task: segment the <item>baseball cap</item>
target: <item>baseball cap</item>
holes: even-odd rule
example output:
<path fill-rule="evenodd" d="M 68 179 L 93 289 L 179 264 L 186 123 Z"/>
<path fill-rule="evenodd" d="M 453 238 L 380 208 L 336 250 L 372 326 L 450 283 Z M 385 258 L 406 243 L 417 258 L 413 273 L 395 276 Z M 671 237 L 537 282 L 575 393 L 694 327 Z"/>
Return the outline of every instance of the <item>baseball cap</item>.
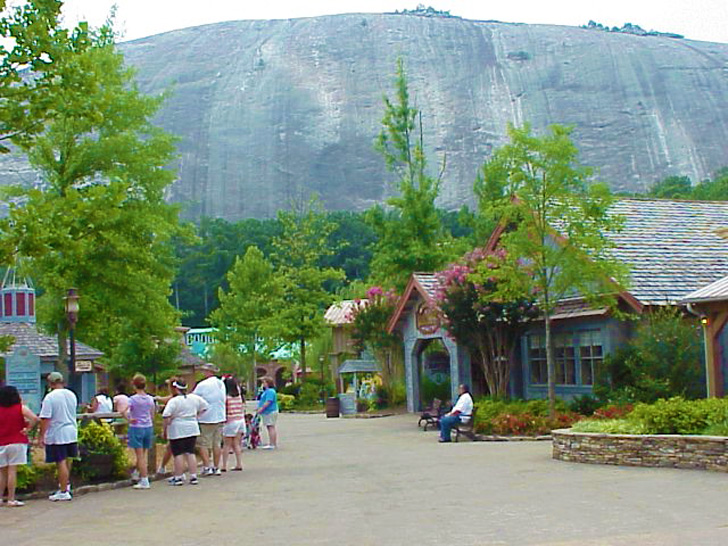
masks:
<path fill-rule="evenodd" d="M 54 372 L 49 373 L 47 377 L 48 382 L 53 383 L 59 383 L 64 381 L 64 377 L 61 373 L 57 371 L 52 371 Z"/>

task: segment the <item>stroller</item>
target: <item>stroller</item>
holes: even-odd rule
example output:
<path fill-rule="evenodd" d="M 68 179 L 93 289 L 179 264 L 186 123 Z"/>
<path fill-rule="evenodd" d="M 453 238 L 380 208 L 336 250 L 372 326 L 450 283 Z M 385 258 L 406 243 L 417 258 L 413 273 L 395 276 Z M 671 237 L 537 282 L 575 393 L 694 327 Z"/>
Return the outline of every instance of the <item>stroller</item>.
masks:
<path fill-rule="evenodd" d="M 250 449 L 256 449 L 260 443 L 260 418 L 258 415 L 254 416 L 249 413 L 245 413 L 246 429 L 246 433 L 243 439 L 243 447 Z"/>

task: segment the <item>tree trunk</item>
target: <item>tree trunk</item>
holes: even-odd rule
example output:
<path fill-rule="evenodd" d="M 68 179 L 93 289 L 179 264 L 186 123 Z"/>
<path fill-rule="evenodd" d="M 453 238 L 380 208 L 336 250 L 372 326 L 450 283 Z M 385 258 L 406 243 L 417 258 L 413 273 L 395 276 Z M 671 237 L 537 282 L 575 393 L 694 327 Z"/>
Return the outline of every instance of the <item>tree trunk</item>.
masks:
<path fill-rule="evenodd" d="M 545 339 L 547 363 L 548 399 L 549 397 L 549 415 L 551 418 L 555 418 L 556 409 L 555 405 L 556 401 L 555 384 L 555 369 L 554 354 L 551 331 L 551 319 L 549 311 L 545 308 L 544 312 L 545 330 Z"/>
<path fill-rule="evenodd" d="M 306 345 L 305 338 L 300 338 L 300 355 L 301 361 L 302 381 L 305 381 L 306 375 Z"/>

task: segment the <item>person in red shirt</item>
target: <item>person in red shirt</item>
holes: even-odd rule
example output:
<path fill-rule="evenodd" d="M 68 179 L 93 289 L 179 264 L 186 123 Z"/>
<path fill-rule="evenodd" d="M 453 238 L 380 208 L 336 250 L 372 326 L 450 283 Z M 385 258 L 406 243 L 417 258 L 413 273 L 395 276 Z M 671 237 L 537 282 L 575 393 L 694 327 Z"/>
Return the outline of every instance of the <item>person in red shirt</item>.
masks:
<path fill-rule="evenodd" d="M 12 386 L 5 386 L 0 388 L 0 499 L 7 488 L 7 505 L 13 507 L 23 506 L 24 503 L 15 499 L 15 494 L 17 479 L 17 466 L 27 464 L 27 454 L 28 438 L 26 434 L 27 430 L 35 426 L 39 419 L 27 406 L 23 405 L 17 389 Z"/>

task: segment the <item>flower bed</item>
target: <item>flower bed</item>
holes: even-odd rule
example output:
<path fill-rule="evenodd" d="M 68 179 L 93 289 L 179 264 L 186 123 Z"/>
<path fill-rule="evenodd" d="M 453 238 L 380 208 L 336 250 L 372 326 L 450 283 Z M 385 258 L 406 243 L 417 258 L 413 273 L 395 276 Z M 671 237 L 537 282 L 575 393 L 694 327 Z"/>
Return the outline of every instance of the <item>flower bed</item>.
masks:
<path fill-rule="evenodd" d="M 585 463 L 653 467 L 689 468 L 728 472 L 728 438 L 721 436 L 687 435 L 649 435 L 593 433 L 575 432 L 569 429 L 552 430 L 553 458 L 564 461 Z"/>

